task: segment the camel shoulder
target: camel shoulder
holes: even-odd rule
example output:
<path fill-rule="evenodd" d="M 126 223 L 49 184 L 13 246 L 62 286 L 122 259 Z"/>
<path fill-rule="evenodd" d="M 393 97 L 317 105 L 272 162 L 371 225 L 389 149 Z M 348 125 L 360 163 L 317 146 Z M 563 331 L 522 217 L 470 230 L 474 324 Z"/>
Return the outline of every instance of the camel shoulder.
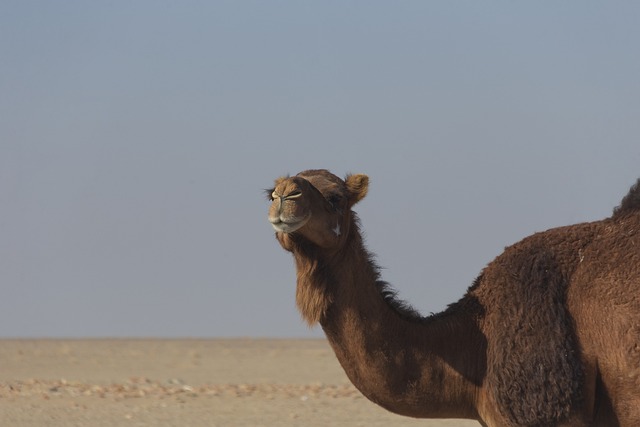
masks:
<path fill-rule="evenodd" d="M 579 247 L 589 240 L 591 225 L 579 225 L 554 229 L 532 235 L 509 247 L 484 269 L 481 281 L 472 292 L 476 295 L 485 310 L 484 326 L 487 343 L 488 368 L 487 380 L 503 415 L 514 425 L 554 425 L 566 419 L 581 404 L 583 397 L 581 391 L 583 376 L 577 340 L 565 301 L 567 270 L 579 261 Z M 553 386 L 549 387 L 548 378 L 553 378 Z"/>
<path fill-rule="evenodd" d="M 506 274 L 515 275 L 521 278 L 531 272 L 531 267 L 535 264 L 545 266 L 550 263 L 554 263 L 554 268 L 566 275 L 570 275 L 571 271 L 580 260 L 584 250 L 602 233 L 602 229 L 606 226 L 606 221 L 588 222 L 553 228 L 532 234 L 509 246 L 487 266 L 487 270 L 495 270 L 496 274 L 502 275 Z"/>

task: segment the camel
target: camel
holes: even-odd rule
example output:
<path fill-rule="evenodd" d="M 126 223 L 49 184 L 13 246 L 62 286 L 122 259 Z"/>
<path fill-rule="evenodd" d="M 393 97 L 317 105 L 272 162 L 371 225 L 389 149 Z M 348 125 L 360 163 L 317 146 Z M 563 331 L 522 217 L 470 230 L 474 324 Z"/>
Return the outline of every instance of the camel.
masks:
<path fill-rule="evenodd" d="M 344 181 L 326 170 L 307 170 L 294 176 L 278 178 L 268 194 L 272 201 L 268 216 L 279 244 L 293 255 L 297 272 L 296 304 L 304 320 L 311 325 L 319 323 L 346 374 L 358 390 L 371 401 L 394 413 L 415 418 L 473 418 L 484 426 L 640 426 L 640 178 L 609 219 L 557 228 L 532 235 L 509 247 L 484 268 L 463 297 L 441 313 L 423 317 L 396 296 L 392 288 L 380 278 L 379 269 L 363 243 L 359 220 L 351 208 L 368 194 L 369 178 L 362 174 L 347 175 Z"/>

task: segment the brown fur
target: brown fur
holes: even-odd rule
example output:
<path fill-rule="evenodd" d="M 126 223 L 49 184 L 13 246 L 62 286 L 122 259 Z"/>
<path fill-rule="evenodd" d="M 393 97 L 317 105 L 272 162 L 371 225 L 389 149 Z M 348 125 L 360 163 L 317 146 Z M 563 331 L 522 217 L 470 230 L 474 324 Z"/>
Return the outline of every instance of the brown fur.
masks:
<path fill-rule="evenodd" d="M 614 213 L 613 218 L 619 217 L 627 213 L 631 213 L 635 211 L 640 210 L 640 178 L 631 188 L 628 194 L 624 197 L 619 206 L 614 209 Z"/>
<path fill-rule="evenodd" d="M 324 170 L 313 170 L 277 180 L 269 216 L 281 246 L 294 255 L 297 271 L 296 303 L 308 324 L 320 323 L 348 377 L 370 400 L 396 413 L 416 417 L 473 418 L 488 426 L 640 426 L 640 179 L 608 220 L 553 229 L 533 235 L 509 247 L 485 268 L 463 298 L 442 313 L 424 317 L 397 299 L 389 285 L 381 281 L 379 271 L 362 241 L 358 221 L 351 208 L 367 194 L 368 178 L 364 175 L 349 175 L 344 181 Z"/>

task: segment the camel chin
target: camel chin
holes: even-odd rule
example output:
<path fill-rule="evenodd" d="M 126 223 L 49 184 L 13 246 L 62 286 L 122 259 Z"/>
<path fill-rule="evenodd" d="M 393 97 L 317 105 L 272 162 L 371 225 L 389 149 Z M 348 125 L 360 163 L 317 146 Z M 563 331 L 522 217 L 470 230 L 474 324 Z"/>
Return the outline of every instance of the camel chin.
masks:
<path fill-rule="evenodd" d="M 272 219 L 270 217 L 270 221 L 275 231 L 279 232 L 288 233 L 292 233 L 298 230 L 304 226 L 310 219 L 310 214 L 305 217 L 300 219 L 299 218 L 291 219 L 283 221 L 278 218 Z"/>

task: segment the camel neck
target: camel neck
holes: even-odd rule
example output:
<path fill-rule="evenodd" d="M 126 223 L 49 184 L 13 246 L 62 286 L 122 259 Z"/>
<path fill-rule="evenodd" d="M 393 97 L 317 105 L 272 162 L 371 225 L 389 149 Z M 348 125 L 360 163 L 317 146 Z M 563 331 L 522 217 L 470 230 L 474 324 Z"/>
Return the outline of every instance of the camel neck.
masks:
<path fill-rule="evenodd" d="M 323 313 L 318 318 L 337 357 L 348 377 L 359 390 L 372 401 L 389 410 L 407 416 L 430 418 L 476 418 L 475 397 L 484 373 L 483 347 L 484 341 L 473 316 L 465 313 L 472 302 L 463 300 L 442 314 L 423 318 L 394 302 L 379 280 L 377 268 L 364 248 L 360 235 L 355 234 L 342 252 L 313 260 L 316 268 L 321 269 L 318 274 L 298 275 L 298 305 L 302 311 L 300 296 L 311 288 L 321 290 L 322 296 L 315 295 L 315 303 L 322 300 L 324 304 Z M 298 265 L 312 260 L 303 261 L 297 254 Z M 307 300 L 307 305 L 315 305 Z"/>

